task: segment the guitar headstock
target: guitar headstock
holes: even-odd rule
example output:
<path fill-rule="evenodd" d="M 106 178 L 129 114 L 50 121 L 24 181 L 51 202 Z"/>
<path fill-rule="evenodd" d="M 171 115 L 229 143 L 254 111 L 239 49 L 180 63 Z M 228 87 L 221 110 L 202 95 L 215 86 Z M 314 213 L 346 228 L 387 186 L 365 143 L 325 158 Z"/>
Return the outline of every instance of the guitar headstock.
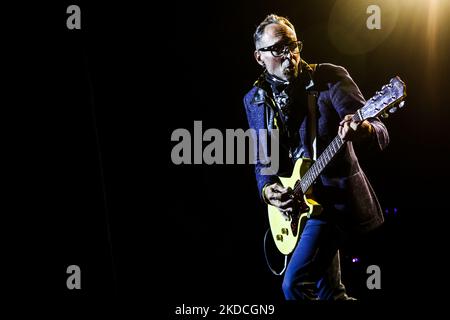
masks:
<path fill-rule="evenodd" d="M 379 116 L 386 117 L 388 116 L 388 112 L 393 113 L 404 106 L 404 101 L 402 101 L 406 96 L 406 86 L 404 82 L 397 76 L 390 80 L 389 84 L 384 85 L 381 90 L 376 93 L 373 97 L 369 99 L 366 103 L 358 112 L 362 120 Z"/>

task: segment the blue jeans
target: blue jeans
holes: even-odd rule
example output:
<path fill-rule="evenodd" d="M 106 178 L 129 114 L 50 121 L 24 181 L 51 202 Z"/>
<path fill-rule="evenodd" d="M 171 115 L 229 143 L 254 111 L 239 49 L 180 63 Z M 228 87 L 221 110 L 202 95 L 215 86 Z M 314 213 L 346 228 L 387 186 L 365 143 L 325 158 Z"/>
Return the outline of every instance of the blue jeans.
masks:
<path fill-rule="evenodd" d="M 309 219 L 306 224 L 298 244 L 292 255 L 284 277 L 282 288 L 286 299 L 289 300 L 332 300 L 347 299 L 345 288 L 341 281 L 341 277 L 338 244 L 338 236 L 336 228 L 331 224 L 326 221 L 315 219 Z"/>

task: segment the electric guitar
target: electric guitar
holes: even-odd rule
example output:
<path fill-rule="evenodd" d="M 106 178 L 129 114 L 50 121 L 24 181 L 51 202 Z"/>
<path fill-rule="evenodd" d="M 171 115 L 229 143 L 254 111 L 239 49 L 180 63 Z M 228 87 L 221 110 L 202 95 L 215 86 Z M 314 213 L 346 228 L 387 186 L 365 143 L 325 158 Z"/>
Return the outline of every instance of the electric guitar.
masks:
<path fill-rule="evenodd" d="M 337 135 L 317 159 L 314 163 L 311 159 L 303 158 L 298 159 L 294 165 L 293 172 L 291 177 L 279 177 L 284 187 L 288 186 L 292 188 L 292 197 L 297 201 L 298 205 L 292 214 L 286 215 L 280 212 L 278 208 L 268 204 L 268 215 L 271 232 L 277 248 L 282 254 L 287 255 L 291 253 L 295 248 L 308 218 L 320 215 L 322 208 L 312 197 L 312 190 L 311 186 L 321 173 L 334 157 L 344 144 L 345 142 Z M 377 92 L 375 96 L 368 100 L 364 106 L 356 111 L 352 119 L 356 121 L 361 121 L 378 116 L 387 117 L 388 113 L 393 113 L 399 108 L 404 107 L 404 101 L 402 101 L 406 95 L 406 87 L 404 82 L 399 77 L 395 77 L 390 80 L 389 84 L 384 85 L 381 91 Z"/>

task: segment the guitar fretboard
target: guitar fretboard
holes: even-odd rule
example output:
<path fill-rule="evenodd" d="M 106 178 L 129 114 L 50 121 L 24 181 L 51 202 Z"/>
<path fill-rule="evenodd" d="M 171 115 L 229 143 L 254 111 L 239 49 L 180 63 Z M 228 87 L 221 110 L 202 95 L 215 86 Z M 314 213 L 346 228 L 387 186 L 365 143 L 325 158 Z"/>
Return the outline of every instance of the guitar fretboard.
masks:
<path fill-rule="evenodd" d="M 343 140 L 337 135 L 330 144 L 313 164 L 302 178 L 299 184 L 304 195 L 310 187 L 332 159 L 333 159 L 336 154 L 344 144 Z"/>
<path fill-rule="evenodd" d="M 317 178 L 322 172 L 334 157 L 344 144 L 344 141 L 337 135 L 327 147 L 313 164 L 302 178 L 297 186 L 294 190 L 294 193 L 300 191 L 296 188 L 300 187 L 303 194 L 308 190 Z M 356 112 L 351 120 L 357 121 L 361 121 L 362 120 L 359 112 Z"/>

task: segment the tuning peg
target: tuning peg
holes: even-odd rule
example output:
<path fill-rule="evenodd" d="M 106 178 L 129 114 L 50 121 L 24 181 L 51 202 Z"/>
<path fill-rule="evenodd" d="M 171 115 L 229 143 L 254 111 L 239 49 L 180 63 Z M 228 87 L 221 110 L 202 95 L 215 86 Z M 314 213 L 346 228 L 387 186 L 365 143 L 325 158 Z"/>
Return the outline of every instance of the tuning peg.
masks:
<path fill-rule="evenodd" d="M 390 113 L 394 113 L 399 109 L 397 107 L 394 107 L 390 109 L 389 111 Z"/>
<path fill-rule="evenodd" d="M 385 119 L 388 118 L 389 115 L 387 113 L 383 113 L 382 112 L 381 117 Z"/>
<path fill-rule="evenodd" d="M 399 108 L 403 108 L 405 105 L 405 101 L 401 101 L 398 106 Z"/>

